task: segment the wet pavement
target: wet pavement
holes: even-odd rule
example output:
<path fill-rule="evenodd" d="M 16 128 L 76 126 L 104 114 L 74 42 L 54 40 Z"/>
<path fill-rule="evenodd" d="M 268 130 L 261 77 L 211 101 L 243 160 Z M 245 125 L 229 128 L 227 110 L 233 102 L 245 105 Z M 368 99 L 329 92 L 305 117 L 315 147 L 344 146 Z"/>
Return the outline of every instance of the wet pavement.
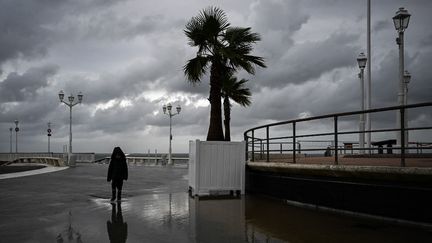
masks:
<path fill-rule="evenodd" d="M 187 193 L 187 169 L 137 166 L 129 166 L 129 180 L 124 183 L 124 198 L 121 203 L 110 203 L 110 186 L 106 179 L 107 165 L 80 164 L 76 167 L 52 173 L 9 179 L 0 180 L 0 242 L 182 242 L 432 242 L 432 229 L 424 229 L 397 225 L 386 222 L 362 219 L 302 209 L 283 204 L 278 200 L 249 195 L 241 198 L 209 200 L 190 198 Z"/>

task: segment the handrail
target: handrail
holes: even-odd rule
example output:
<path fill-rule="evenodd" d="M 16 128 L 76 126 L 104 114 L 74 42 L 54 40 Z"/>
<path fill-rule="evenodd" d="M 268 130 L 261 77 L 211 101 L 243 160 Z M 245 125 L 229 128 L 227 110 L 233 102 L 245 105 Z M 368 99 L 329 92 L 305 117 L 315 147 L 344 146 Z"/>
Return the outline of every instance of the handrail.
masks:
<path fill-rule="evenodd" d="M 293 139 L 288 143 L 293 144 L 299 144 L 295 139 L 308 137 L 327 136 L 333 136 L 332 140 L 334 144 L 332 151 L 334 151 L 334 163 L 338 165 L 338 143 L 339 135 L 359 134 L 397 131 L 401 133 L 400 147 L 394 148 L 400 150 L 401 154 L 401 166 L 405 166 L 405 149 L 412 149 L 411 147 L 406 148 L 405 139 L 405 135 L 406 131 L 417 130 L 431 130 L 432 126 L 414 127 L 404 127 L 406 126 L 405 122 L 398 122 L 401 126 L 398 128 L 369 130 L 363 131 L 339 131 L 338 124 L 338 118 L 343 117 L 369 113 L 376 113 L 388 111 L 399 111 L 401 115 L 400 117 L 400 121 L 404 121 L 406 114 L 406 110 L 423 107 L 432 107 L 432 102 L 425 102 L 421 103 L 413 104 L 402 106 L 395 106 L 354 111 L 349 112 L 335 113 L 330 114 L 304 118 L 295 119 L 262 125 L 249 129 L 244 132 L 244 138 L 246 142 L 246 158 L 248 159 L 249 152 L 248 150 L 251 143 L 252 155 L 251 161 L 254 161 L 255 149 L 255 143 L 259 143 L 261 157 L 263 145 L 265 145 L 266 161 L 269 162 L 270 152 L 271 151 L 292 151 L 293 162 L 296 163 L 296 145 L 290 150 L 282 150 L 282 144 L 287 144 L 287 142 L 280 143 L 280 150 L 271 150 L 270 147 L 270 140 Z M 308 121 L 328 119 L 329 118 L 333 118 L 334 131 L 324 133 L 296 134 L 296 124 Z M 292 124 L 292 136 L 288 136 L 270 137 L 269 128 L 282 125 L 287 125 Z M 264 129 L 265 137 L 261 138 L 255 137 L 255 131 L 259 130 Z M 374 150 L 374 148 L 357 148 L 354 150 Z M 303 151 L 307 151 L 304 148 Z"/>

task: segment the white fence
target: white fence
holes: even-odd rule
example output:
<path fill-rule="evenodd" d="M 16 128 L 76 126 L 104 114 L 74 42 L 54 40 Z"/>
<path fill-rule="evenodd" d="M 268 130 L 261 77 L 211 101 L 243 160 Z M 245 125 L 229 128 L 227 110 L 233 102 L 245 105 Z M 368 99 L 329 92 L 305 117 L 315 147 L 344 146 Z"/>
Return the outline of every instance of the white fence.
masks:
<path fill-rule="evenodd" d="M 48 157 L 59 158 L 64 160 L 67 161 L 67 152 L 66 154 L 62 153 L 0 153 L 0 161 L 12 161 L 23 157 L 27 158 L 31 158 L 31 157 L 35 158 Z M 95 158 L 95 153 L 73 153 L 73 158 L 75 162 L 85 162 L 89 163 L 94 162 Z"/>
<path fill-rule="evenodd" d="M 197 141 L 189 141 L 189 186 L 193 195 L 207 195 L 221 191 L 239 191 L 244 195 L 245 179 L 245 142 L 206 141 L 195 140 Z"/>

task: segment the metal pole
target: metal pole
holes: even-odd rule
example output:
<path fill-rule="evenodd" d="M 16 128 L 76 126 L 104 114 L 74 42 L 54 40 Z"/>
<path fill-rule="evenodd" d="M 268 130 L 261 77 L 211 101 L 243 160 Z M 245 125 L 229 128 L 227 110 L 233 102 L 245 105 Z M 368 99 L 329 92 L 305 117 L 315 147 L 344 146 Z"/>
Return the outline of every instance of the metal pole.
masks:
<path fill-rule="evenodd" d="M 13 131 L 12 133 L 13 129 L 12 126 L 10 129 L 9 127 L 10 133 L 10 153 L 14 152 L 13 151 L 12 144 L 12 135 Z"/>
<path fill-rule="evenodd" d="M 254 130 L 252 130 L 252 141 L 251 139 L 252 143 L 252 147 L 251 151 L 252 149 L 252 154 L 251 161 L 255 161 L 255 155 L 254 157 L 255 151 L 255 146 L 254 139 L 255 141 L 254 134 Z"/>
<path fill-rule="evenodd" d="M 407 98 L 408 88 L 408 84 L 404 82 L 404 104 L 406 107 L 407 103 Z M 408 110 L 405 109 L 404 112 L 404 120 L 403 118 L 404 124 L 404 125 L 405 130 L 408 126 L 407 121 L 408 123 Z M 405 139 L 405 146 L 408 147 L 409 147 L 409 131 L 407 130 L 406 129 L 404 137 Z M 409 150 L 408 150 L 404 152 L 407 153 L 409 153 Z"/>
<path fill-rule="evenodd" d="M 292 140 L 293 146 L 293 163 L 296 163 L 296 124 L 297 123 L 293 122 L 293 142 Z"/>
<path fill-rule="evenodd" d="M 48 153 L 50 153 L 50 136 L 48 136 Z"/>
<path fill-rule="evenodd" d="M 404 167 L 405 167 L 405 126 L 404 122 L 401 122 L 401 128 L 400 126 L 401 136 L 401 166 Z M 400 109 L 400 111 L 401 119 L 403 120 L 405 116 L 405 109 L 404 107 Z"/>
<path fill-rule="evenodd" d="M 334 160 L 335 165 L 338 165 L 338 118 L 336 115 L 334 118 L 334 138 L 335 154 L 335 162 Z"/>
<path fill-rule="evenodd" d="M 15 152 L 17 155 L 18 151 L 18 130 L 16 130 L 16 150 Z"/>
<path fill-rule="evenodd" d="M 404 33 L 403 31 L 399 31 L 399 36 L 397 39 L 397 43 L 399 46 L 399 86 L 398 99 L 398 103 L 400 106 L 404 105 L 404 53 L 404 42 L 403 37 L 404 39 Z M 403 122 L 400 111 L 397 114 L 397 127 L 401 127 L 401 125 Z M 397 144 L 400 145 L 402 144 L 401 139 L 401 131 L 397 131 Z"/>
<path fill-rule="evenodd" d="M 246 144 L 245 149 L 245 158 L 247 162 L 249 158 L 248 157 L 248 138 L 246 134 L 244 136 L 245 146 Z"/>
<path fill-rule="evenodd" d="M 367 3 L 367 60 L 368 58 L 367 67 L 367 79 L 368 83 L 367 88 L 367 109 L 371 109 L 371 56 L 371 4 L 370 0 L 368 0 Z M 367 138 L 367 147 L 370 155 L 371 153 L 371 132 L 370 134 L 371 126 L 371 122 L 370 113 L 366 113 L 366 119 L 367 129 L 365 129 L 369 132 L 366 134 Z"/>
<path fill-rule="evenodd" d="M 266 133 L 267 145 L 267 149 L 266 153 L 267 153 L 266 161 L 269 162 L 269 128 L 267 125 L 266 129 Z"/>
<path fill-rule="evenodd" d="M 360 129 L 359 140 L 360 154 L 364 154 L 364 150 L 365 136 L 364 130 L 365 132 L 365 114 L 363 113 L 361 114 L 360 115 Z M 364 81 L 364 69 L 362 68 L 360 69 L 361 89 L 361 110 L 364 111 L 365 109 L 365 91 L 364 93 L 365 88 Z"/>
<path fill-rule="evenodd" d="M 69 143 L 68 160 L 68 164 L 71 165 L 72 146 L 72 103 L 69 104 L 70 112 L 70 122 L 69 126 L 70 130 L 69 139 Z"/>
<path fill-rule="evenodd" d="M 170 120 L 169 118 L 170 124 L 169 122 L 170 127 L 170 131 L 169 144 L 169 155 L 168 164 L 171 165 L 172 165 L 172 147 L 171 143 L 172 137 L 172 115 L 170 110 L 169 112 L 169 116 Z"/>

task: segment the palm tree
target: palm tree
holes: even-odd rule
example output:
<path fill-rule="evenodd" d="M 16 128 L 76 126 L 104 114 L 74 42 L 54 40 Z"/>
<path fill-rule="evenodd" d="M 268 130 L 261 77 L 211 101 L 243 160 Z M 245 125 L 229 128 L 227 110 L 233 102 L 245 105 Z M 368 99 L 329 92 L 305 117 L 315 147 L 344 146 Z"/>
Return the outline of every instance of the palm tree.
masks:
<path fill-rule="evenodd" d="M 248 106 L 252 103 L 250 99 L 251 95 L 250 89 L 244 86 L 248 80 L 242 79 L 238 81 L 236 77 L 231 76 L 224 79 L 222 89 L 222 96 L 224 100 L 223 103 L 224 111 L 225 141 L 231 141 L 230 132 L 230 126 L 231 108 L 230 99 L 244 107 Z"/>
<path fill-rule="evenodd" d="M 184 31 L 189 40 L 189 44 L 194 47 L 198 47 L 197 56 L 187 61 L 183 69 L 188 81 L 194 84 L 200 82 L 210 67 L 210 93 L 209 100 L 211 105 L 210 118 L 210 122 L 207 137 L 207 141 L 224 141 L 222 125 L 221 100 L 221 92 L 223 75 L 229 70 L 235 71 L 241 68 L 251 74 L 254 74 L 254 65 L 265 67 L 264 58 L 250 55 L 252 49 L 252 44 L 260 40 L 260 36 L 256 33 L 251 32 L 250 28 L 231 27 L 223 10 L 216 7 L 210 7 L 203 10 L 188 22 Z"/>

